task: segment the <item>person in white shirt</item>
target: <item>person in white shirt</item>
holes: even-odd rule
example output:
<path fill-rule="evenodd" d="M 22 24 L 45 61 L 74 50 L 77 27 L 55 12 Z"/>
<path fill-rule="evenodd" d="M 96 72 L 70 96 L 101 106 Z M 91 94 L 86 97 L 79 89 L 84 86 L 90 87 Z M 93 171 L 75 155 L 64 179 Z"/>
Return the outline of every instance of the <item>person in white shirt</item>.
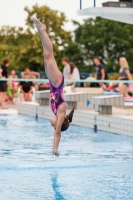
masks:
<path fill-rule="evenodd" d="M 70 67 L 69 79 L 74 80 L 80 80 L 80 74 L 78 69 L 73 62 L 71 62 L 69 63 Z M 75 83 L 77 82 L 73 82 L 66 84 L 69 85 L 76 87 L 80 87 L 80 83 L 79 82 Z"/>
<path fill-rule="evenodd" d="M 70 72 L 69 59 L 67 57 L 63 57 L 65 58 L 62 58 L 62 64 L 64 67 L 63 71 L 64 79 L 68 80 L 69 78 L 70 80 L 69 76 Z M 63 84 L 66 86 L 67 84 L 68 83 Z"/>

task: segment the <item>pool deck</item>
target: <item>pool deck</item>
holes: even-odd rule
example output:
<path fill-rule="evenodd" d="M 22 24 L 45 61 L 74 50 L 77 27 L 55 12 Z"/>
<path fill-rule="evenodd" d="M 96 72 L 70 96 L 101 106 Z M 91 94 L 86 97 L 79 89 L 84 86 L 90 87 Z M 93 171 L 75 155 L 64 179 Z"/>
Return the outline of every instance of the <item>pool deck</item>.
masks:
<path fill-rule="evenodd" d="M 106 115 L 100 115 L 97 111 L 91 110 L 93 111 L 85 110 L 75 110 L 75 111 L 72 124 L 74 125 L 86 127 L 93 129 L 94 129 L 94 126 L 96 126 L 98 131 L 102 131 L 109 132 L 117 134 L 120 134 L 128 136 L 133 137 L 133 115 L 120 114 Z M 18 103 L 14 104 L 7 104 L 5 105 L 9 108 L 7 109 L 0 109 L 0 115 L 4 114 L 23 114 L 40 118 L 48 119 L 48 120 L 52 118 L 54 116 L 53 115 L 49 106 L 41 106 L 37 103 Z M 68 109 L 67 114 L 69 111 Z"/>
<path fill-rule="evenodd" d="M 97 111 L 93 110 L 75 110 L 75 111 L 72 124 L 74 125 L 86 127 L 93 129 L 96 127 L 98 131 L 104 131 L 113 133 L 118 134 L 120 134 L 128 136 L 133 137 L 133 114 L 128 115 L 128 114 L 124 108 L 123 112 L 119 114 L 105 115 L 100 115 Z M 47 120 L 52 119 L 53 115 L 49 106 L 41 106 L 37 103 L 23 103 L 7 104 L 6 102 L 6 106 L 10 109 L 0 109 L 0 115 L 5 114 L 23 114 L 40 118 L 49 119 Z M 115 109 L 118 110 L 114 106 L 113 111 L 115 114 Z M 69 111 L 68 109 L 67 114 Z"/>
<path fill-rule="evenodd" d="M 17 108 L 17 104 L 16 103 L 14 104 L 7 104 L 6 102 L 5 106 L 9 109 L 1 109 L 0 107 L 0 114 L 17 114 L 18 112 Z"/>
<path fill-rule="evenodd" d="M 118 134 L 120 134 L 128 136 L 133 137 L 133 115 L 120 114 L 106 115 L 101 115 L 97 112 L 92 110 L 93 111 L 85 110 L 75 110 L 75 111 L 72 123 L 74 125 L 86 127 L 93 129 L 95 128 L 96 126 L 98 131 L 104 131 L 113 133 Z M 32 104 L 26 103 L 18 103 L 18 113 L 32 116 L 45 119 L 50 119 L 54 116 L 49 106 L 40 106 L 39 104 L 33 103 Z M 67 110 L 67 113 L 71 112 L 69 111 L 71 110 Z"/>

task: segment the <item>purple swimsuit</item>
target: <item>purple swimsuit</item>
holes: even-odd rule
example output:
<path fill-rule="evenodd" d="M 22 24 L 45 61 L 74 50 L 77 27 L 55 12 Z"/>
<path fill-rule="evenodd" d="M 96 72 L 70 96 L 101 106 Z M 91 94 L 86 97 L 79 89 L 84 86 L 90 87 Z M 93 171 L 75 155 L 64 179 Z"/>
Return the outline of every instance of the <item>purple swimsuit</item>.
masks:
<path fill-rule="evenodd" d="M 54 114 L 57 115 L 57 112 L 60 105 L 65 102 L 63 98 L 62 99 L 62 94 L 64 82 L 64 77 L 62 74 L 62 79 L 60 85 L 57 87 L 53 86 L 52 82 L 50 81 L 52 80 L 49 80 L 50 86 L 50 100 L 51 108 Z"/>

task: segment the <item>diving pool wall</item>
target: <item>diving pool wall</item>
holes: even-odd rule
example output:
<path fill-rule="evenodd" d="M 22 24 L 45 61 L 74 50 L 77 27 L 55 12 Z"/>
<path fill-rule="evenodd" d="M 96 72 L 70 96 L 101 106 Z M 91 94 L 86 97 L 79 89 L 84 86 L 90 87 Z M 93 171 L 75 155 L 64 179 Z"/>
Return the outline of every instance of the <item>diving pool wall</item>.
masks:
<path fill-rule="evenodd" d="M 109 132 L 117 134 L 120 134 L 133 137 L 133 116 L 119 115 L 99 115 L 99 113 L 90 111 L 80 110 L 75 110 L 75 111 L 72 124 L 74 125 L 86 127 L 93 129 L 94 129 L 94 125 L 97 125 L 97 130 Z M 48 119 L 50 119 L 54 116 L 51 111 L 50 107 L 46 106 L 39 106 L 39 104 L 33 103 L 18 103 L 18 113 L 36 117 L 41 118 Z M 69 111 L 70 110 L 66 111 L 69 112 Z"/>

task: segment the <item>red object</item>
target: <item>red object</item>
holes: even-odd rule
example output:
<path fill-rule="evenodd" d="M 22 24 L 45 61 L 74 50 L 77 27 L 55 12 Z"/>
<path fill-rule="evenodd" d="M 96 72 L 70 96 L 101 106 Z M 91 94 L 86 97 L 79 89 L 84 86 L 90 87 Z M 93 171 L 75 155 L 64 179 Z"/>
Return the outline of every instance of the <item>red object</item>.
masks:
<path fill-rule="evenodd" d="M 12 102 L 12 97 L 5 97 L 4 101 L 7 102 Z"/>
<path fill-rule="evenodd" d="M 47 84 L 40 84 L 40 86 L 38 87 L 43 88 L 50 88 L 50 87 L 49 83 L 45 83 Z"/>
<path fill-rule="evenodd" d="M 132 86 L 131 83 L 128 87 L 128 92 L 132 92 Z"/>
<path fill-rule="evenodd" d="M 39 87 L 39 91 L 45 90 L 49 90 L 50 88 L 50 87 L 49 83 L 45 83 L 47 84 L 40 84 Z"/>
<path fill-rule="evenodd" d="M 131 96 L 129 97 L 124 97 L 124 100 L 133 99 L 133 97 Z"/>
<path fill-rule="evenodd" d="M 107 86 L 107 90 L 109 90 L 109 91 L 113 89 L 114 87 L 114 83 L 109 86 Z"/>

